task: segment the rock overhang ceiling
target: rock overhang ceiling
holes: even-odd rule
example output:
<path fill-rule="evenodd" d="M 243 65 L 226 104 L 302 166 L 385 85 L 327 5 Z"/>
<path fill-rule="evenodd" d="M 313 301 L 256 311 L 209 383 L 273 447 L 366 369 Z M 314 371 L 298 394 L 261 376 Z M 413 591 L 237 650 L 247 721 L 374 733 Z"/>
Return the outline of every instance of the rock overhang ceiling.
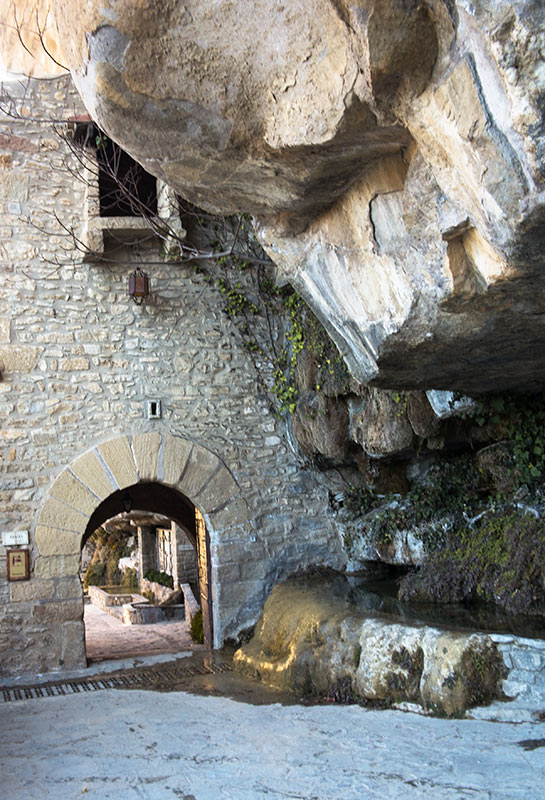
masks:
<path fill-rule="evenodd" d="M 127 0 L 56 2 L 52 3 L 65 57 L 88 109 L 101 126 L 149 171 L 168 181 L 184 198 L 217 213 L 252 213 L 262 241 L 281 271 L 320 316 L 358 381 L 389 387 L 458 389 L 469 392 L 540 387 L 545 371 L 545 341 L 543 268 L 545 145 L 544 96 L 545 10 L 541 3 L 494 0 L 313 0 L 282 4 L 265 0 L 209 3 L 167 0 L 158 6 Z"/>

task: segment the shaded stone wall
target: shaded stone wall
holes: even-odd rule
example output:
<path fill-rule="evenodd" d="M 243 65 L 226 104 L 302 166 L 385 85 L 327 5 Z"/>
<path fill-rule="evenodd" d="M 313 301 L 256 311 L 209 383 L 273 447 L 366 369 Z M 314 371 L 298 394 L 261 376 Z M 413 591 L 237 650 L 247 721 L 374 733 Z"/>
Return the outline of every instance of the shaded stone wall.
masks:
<path fill-rule="evenodd" d="M 0 530 L 30 530 L 31 581 L 7 584 L 4 547 L 0 549 L 0 669 L 3 673 L 43 671 L 83 663 L 82 593 L 78 573 L 82 538 L 88 518 L 100 501 L 118 488 L 151 478 L 178 487 L 205 513 L 211 544 L 216 643 L 253 623 L 271 586 L 288 572 L 311 563 L 340 564 L 338 537 L 327 508 L 327 491 L 313 474 L 301 469 L 286 441 L 282 424 L 272 414 L 249 355 L 238 343 L 234 326 L 222 310 L 223 295 L 190 267 L 161 261 L 160 244 L 152 240 L 117 250 L 106 263 L 84 263 L 55 216 L 68 228 L 82 225 L 84 188 L 64 167 L 78 167 L 46 120 L 66 118 L 82 111 L 66 77 L 53 82 L 31 84 L 20 104 L 29 120 L 2 118 L 0 145 L 0 356 L 4 365 L 0 387 L 0 470 L 2 474 Z M 220 461 L 239 498 L 224 511 L 206 501 L 207 466 Z M 203 460 L 200 486 L 190 480 L 189 452 L 180 466 L 180 451 L 174 448 L 169 468 L 163 451 L 171 437 L 182 437 Z M 139 308 L 127 297 L 128 274 L 140 263 L 151 277 L 152 297 Z M 149 420 L 145 412 L 149 398 L 162 400 L 162 419 Z M 182 470 L 188 469 L 185 481 L 178 482 Z"/>
<path fill-rule="evenodd" d="M 145 573 L 150 569 L 157 569 L 157 559 L 156 536 L 155 528 L 150 526 L 138 526 L 138 554 L 139 566 L 138 571 L 139 585 L 141 586 Z"/>
<path fill-rule="evenodd" d="M 197 558 L 196 550 L 183 529 L 174 523 L 175 538 L 177 554 L 175 566 L 175 585 L 183 583 L 188 583 L 196 587 L 198 581 Z"/>

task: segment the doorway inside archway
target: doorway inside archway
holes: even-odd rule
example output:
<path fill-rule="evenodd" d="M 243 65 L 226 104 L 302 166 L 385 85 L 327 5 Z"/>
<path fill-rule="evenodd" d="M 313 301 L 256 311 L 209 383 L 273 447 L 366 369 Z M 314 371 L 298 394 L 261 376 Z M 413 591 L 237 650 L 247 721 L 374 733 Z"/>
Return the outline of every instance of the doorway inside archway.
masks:
<path fill-rule="evenodd" d="M 210 586 L 210 547 L 204 519 L 192 502 L 178 491 L 159 483 L 142 482 L 112 493 L 96 509 L 90 518 L 82 542 L 82 571 L 85 587 L 92 602 L 86 602 L 84 618 L 85 624 L 86 652 L 88 661 L 188 650 L 195 646 L 190 637 L 189 622 L 201 606 L 204 647 L 212 648 L 213 637 Z"/>

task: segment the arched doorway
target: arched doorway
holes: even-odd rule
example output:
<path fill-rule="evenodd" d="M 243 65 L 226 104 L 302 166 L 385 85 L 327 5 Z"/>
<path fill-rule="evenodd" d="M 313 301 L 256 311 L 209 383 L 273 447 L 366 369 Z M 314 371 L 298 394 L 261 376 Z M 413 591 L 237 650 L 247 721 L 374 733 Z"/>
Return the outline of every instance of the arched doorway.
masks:
<path fill-rule="evenodd" d="M 197 552 L 198 576 L 198 588 L 203 618 L 204 646 L 211 649 L 214 643 L 213 630 L 213 604 L 210 590 L 211 578 L 211 566 L 210 543 L 203 517 L 199 510 L 187 497 L 177 490 L 158 482 L 142 481 L 112 493 L 98 506 L 90 517 L 82 541 L 82 548 L 93 532 L 107 521 L 123 513 L 140 512 L 147 512 L 159 514 L 177 523 L 183 530 Z"/>
<path fill-rule="evenodd" d="M 83 541 L 90 530 L 98 526 L 102 517 L 113 516 L 125 507 L 124 503 L 144 499 L 151 512 L 158 509 L 187 527 L 191 508 L 198 507 L 206 524 L 200 534 L 204 538 L 199 552 L 205 553 L 207 578 L 205 591 L 210 623 L 208 635 L 210 646 L 219 647 L 222 641 L 221 611 L 218 599 L 219 587 L 215 584 L 214 577 L 220 550 L 218 535 L 223 529 L 247 524 L 248 512 L 235 479 L 224 463 L 216 454 L 199 444 L 185 438 L 159 433 L 141 433 L 121 436 L 105 441 L 81 455 L 62 471 L 53 484 L 37 518 L 35 533 L 36 548 L 35 574 L 73 580 L 70 585 L 80 585 L 79 603 L 75 596 L 65 603 L 67 610 L 62 620 L 65 641 L 70 642 L 71 662 L 85 664 L 82 593 L 78 575 Z M 199 533 L 192 522 L 196 540 Z"/>

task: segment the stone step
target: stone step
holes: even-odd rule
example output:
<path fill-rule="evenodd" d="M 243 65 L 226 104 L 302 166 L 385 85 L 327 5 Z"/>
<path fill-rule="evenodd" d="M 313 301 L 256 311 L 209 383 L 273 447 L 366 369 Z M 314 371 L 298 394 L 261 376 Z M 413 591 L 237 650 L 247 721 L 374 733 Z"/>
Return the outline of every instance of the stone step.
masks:
<path fill-rule="evenodd" d="M 467 712 L 467 716 L 472 718 L 511 722 L 521 722 L 538 721 L 545 712 L 545 639 L 530 639 L 513 635 L 497 634 L 490 634 L 490 638 L 495 642 L 503 658 L 507 674 L 503 682 L 503 689 L 507 700 L 495 702 L 488 706 L 471 709 Z"/>

